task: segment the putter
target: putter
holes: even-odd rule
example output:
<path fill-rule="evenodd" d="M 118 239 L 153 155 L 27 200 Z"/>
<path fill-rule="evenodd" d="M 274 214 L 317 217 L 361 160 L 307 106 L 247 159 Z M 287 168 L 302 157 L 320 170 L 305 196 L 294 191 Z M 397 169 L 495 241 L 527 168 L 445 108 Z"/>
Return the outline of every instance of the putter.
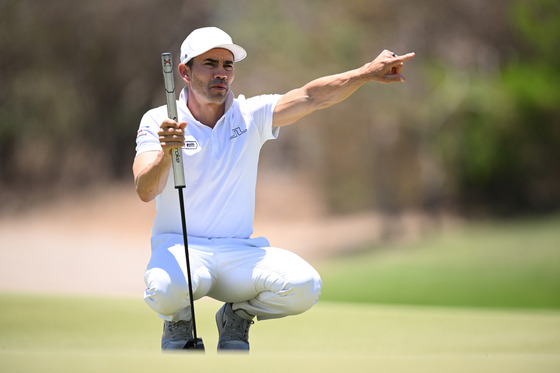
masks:
<path fill-rule="evenodd" d="M 188 341 L 183 348 L 187 350 L 200 350 L 204 351 L 204 345 L 202 339 L 197 337 L 197 333 L 191 275 L 189 255 L 187 231 L 183 194 L 183 190 L 186 186 L 183 165 L 182 152 L 181 148 L 174 148 L 172 151 L 172 162 L 175 188 L 178 190 L 180 206 L 183 236 L 186 260 L 187 276 L 188 287 L 191 311 L 193 327 L 193 339 Z M 173 72 L 172 53 L 164 53 L 161 55 L 162 61 L 162 67 L 164 79 L 168 116 L 172 120 L 177 121 L 178 119 Z"/>

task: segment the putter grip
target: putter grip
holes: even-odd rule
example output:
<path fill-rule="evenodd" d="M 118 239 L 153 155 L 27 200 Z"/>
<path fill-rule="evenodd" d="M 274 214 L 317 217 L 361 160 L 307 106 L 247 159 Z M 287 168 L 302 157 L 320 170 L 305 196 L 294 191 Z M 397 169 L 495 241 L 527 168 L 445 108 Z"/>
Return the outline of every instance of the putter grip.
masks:
<path fill-rule="evenodd" d="M 172 58 L 171 53 L 164 53 L 161 55 L 162 61 L 162 67 L 166 97 L 168 117 L 174 121 L 178 121 L 177 107 L 176 100 Z M 172 151 L 172 162 L 175 187 L 177 188 L 181 188 L 185 187 L 185 180 L 182 153 L 182 148 L 174 148 Z"/>

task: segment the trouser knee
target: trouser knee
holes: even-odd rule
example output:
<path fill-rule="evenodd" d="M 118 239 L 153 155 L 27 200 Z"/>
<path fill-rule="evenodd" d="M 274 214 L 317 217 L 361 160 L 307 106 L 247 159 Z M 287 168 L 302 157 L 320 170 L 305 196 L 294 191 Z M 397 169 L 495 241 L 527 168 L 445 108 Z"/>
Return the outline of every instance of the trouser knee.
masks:
<path fill-rule="evenodd" d="M 164 318 L 171 320 L 179 320 L 190 319 L 190 310 L 188 309 L 190 304 L 188 296 L 188 287 L 185 281 L 181 282 L 173 282 L 163 273 L 156 273 L 159 271 L 153 269 L 146 272 L 145 278 L 147 287 L 145 291 L 144 298 L 146 302 L 150 307 Z"/>
<path fill-rule="evenodd" d="M 286 313 L 294 315 L 302 313 L 310 309 L 313 305 L 317 303 L 321 290 L 321 278 L 317 275 L 311 277 L 305 281 L 287 284 L 284 289 L 278 294 L 283 297 L 285 300 Z"/>

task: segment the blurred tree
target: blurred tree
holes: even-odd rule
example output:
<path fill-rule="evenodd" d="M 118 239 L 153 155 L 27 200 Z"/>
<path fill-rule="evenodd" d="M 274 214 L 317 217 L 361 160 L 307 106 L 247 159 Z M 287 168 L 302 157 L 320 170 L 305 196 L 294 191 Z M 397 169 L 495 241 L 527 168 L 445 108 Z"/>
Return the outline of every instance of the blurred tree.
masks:
<path fill-rule="evenodd" d="M 24 185 L 26 193 L 43 199 L 45 190 L 76 188 L 100 181 L 132 178 L 130 169 L 134 153 L 134 135 L 143 112 L 164 102 L 158 54 L 166 50 L 176 54 L 185 35 L 196 27 L 211 25 L 222 27 L 249 51 L 249 58 L 236 66 L 235 94 L 283 93 L 314 78 L 358 67 L 372 60 L 384 47 L 402 53 L 414 50 L 418 56 L 406 67 L 407 85 L 367 85 L 346 102 L 304 118 L 299 125 L 281 131 L 281 140 L 267 144 L 262 154 L 261 170 L 316 175 L 318 190 L 336 213 L 376 208 L 389 212 L 415 208 L 436 210 L 449 205 L 483 210 L 487 213 L 541 211 L 560 207 L 559 130 L 559 8 L 556 0 L 515 1 L 503 0 L 403 0 L 396 5 L 380 0 L 236 0 L 160 0 L 91 0 L 77 1 L 3 0 L 0 6 L 0 209 L 17 200 Z M 30 188 L 44 193 L 29 193 Z"/>
<path fill-rule="evenodd" d="M 540 0 L 530 2 L 518 1 L 510 9 L 513 28 L 524 43 L 520 44 L 511 58 L 505 62 L 500 72 L 491 76 L 473 77 L 470 82 L 465 100 L 443 129 L 439 138 L 450 176 L 454 182 L 458 201 L 465 211 L 505 214 L 551 211 L 560 208 L 560 71 L 560 55 L 556 47 L 560 42 L 560 3 L 548 0 Z"/>

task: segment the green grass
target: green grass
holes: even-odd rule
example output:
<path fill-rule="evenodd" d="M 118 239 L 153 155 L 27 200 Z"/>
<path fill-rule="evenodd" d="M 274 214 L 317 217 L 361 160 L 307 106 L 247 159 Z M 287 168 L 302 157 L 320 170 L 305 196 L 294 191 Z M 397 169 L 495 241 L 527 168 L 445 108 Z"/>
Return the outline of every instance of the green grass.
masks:
<path fill-rule="evenodd" d="M 250 355 L 218 355 L 215 350 L 217 338 L 213 315 L 220 305 L 212 301 L 197 302 L 197 319 L 200 333 L 206 346 L 206 354 L 162 354 L 159 350 L 162 323 L 140 299 L 123 299 L 1 294 L 0 309 L 0 358 L 4 372 L 203 372 L 234 371 L 253 372 L 332 372 L 336 371 L 361 372 L 379 371 L 388 372 L 555 372 L 560 368 L 560 311 L 516 311 L 425 307 L 342 304 L 321 302 L 311 310 L 299 316 L 255 323 L 251 331 L 252 350 Z"/>
<path fill-rule="evenodd" d="M 161 354 L 160 349 L 162 322 L 139 298 L 103 298 L 0 293 L 0 357 L 2 372 L 221 372 L 361 372 L 555 372 L 560 371 L 560 296 L 560 216 L 546 219 L 465 227 L 452 233 L 430 237 L 415 244 L 368 250 L 343 258 L 338 258 L 320 268 L 324 279 L 323 296 L 314 308 L 299 316 L 256 323 L 251 330 L 251 355 L 217 355 L 215 348 L 218 339 L 213 315 L 221 305 L 211 300 L 197 301 L 197 326 L 206 346 L 206 354 Z"/>
<path fill-rule="evenodd" d="M 437 305 L 477 307 L 560 309 L 560 216 L 555 217 L 504 223 L 471 225 L 449 233 L 435 235 L 413 244 L 380 248 L 368 248 L 357 254 L 330 261 L 321 271 L 324 282 L 322 300 L 396 304 Z"/>

